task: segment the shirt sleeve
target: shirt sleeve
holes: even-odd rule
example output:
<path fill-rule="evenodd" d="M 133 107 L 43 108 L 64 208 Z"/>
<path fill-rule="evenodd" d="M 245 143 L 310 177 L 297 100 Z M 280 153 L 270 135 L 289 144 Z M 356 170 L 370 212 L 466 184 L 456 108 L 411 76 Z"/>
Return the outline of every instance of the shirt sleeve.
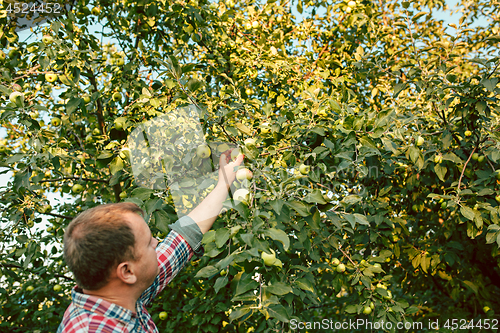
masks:
<path fill-rule="evenodd" d="M 143 292 L 140 299 L 146 305 L 150 303 L 182 269 L 192 257 L 194 253 L 199 256 L 203 255 L 204 251 L 201 242 L 203 235 L 197 224 L 191 218 L 184 216 L 175 223 L 169 226 L 172 230 L 163 241 L 159 243 L 156 249 L 159 269 L 159 273 L 150 287 Z"/>

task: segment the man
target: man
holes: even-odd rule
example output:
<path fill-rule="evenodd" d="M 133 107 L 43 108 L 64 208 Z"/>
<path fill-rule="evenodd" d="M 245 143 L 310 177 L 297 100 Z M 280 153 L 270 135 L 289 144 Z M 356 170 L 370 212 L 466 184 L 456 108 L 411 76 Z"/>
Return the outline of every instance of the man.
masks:
<path fill-rule="evenodd" d="M 64 240 L 64 255 L 69 268 L 73 272 L 77 285 L 72 291 L 72 302 L 66 311 L 57 332 L 79 333 L 84 332 L 159 332 L 146 309 L 146 307 L 166 286 L 195 254 L 202 256 L 201 240 L 204 233 L 210 230 L 226 199 L 229 187 L 235 179 L 235 168 L 241 164 L 244 158 L 241 154 L 235 161 L 230 162 L 230 154 L 225 153 L 220 157 L 219 179 L 215 188 L 193 211 L 170 226 L 172 230 L 161 243 L 152 237 L 149 227 L 139 214 L 144 212 L 134 203 L 119 203 L 98 206 L 83 212 L 70 223 L 66 230 Z"/>

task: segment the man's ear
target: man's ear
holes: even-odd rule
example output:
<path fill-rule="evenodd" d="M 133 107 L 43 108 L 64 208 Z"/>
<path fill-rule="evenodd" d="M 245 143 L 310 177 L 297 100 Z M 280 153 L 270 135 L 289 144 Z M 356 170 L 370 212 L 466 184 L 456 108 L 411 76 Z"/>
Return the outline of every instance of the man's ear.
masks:
<path fill-rule="evenodd" d="M 134 272 L 133 267 L 130 262 L 123 262 L 118 265 L 116 269 L 116 274 L 118 279 L 127 284 L 132 284 L 136 283 L 137 279 L 137 277 Z"/>

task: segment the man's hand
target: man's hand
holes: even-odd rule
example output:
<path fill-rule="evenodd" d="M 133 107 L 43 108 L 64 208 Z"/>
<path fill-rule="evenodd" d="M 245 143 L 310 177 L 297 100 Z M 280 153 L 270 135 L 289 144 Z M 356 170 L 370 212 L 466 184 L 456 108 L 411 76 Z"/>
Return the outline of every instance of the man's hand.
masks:
<path fill-rule="evenodd" d="M 227 151 L 220 155 L 219 172 L 219 176 L 218 185 L 226 184 L 226 189 L 228 189 L 234 181 L 236 177 L 236 172 L 235 168 L 241 165 L 244 159 L 244 155 L 239 155 L 235 161 L 231 161 L 231 155 L 232 149 Z"/>
<path fill-rule="evenodd" d="M 236 178 L 236 172 L 235 168 L 239 166 L 243 162 L 244 156 L 240 154 L 237 159 L 231 162 L 231 156 L 230 158 L 231 151 L 229 150 L 224 153 L 220 156 L 219 177 L 217 185 L 207 197 L 192 211 L 187 215 L 199 226 L 202 233 L 206 233 L 212 226 L 222 208 L 223 203 L 227 196 L 229 188 Z"/>

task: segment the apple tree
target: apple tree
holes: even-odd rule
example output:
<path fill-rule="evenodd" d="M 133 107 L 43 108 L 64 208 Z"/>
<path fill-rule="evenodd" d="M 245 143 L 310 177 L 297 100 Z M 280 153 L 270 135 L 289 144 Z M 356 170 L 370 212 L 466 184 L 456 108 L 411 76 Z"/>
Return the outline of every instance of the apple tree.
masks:
<path fill-rule="evenodd" d="M 206 143 L 218 143 L 209 150 L 194 145 L 186 153 L 195 168 L 203 165 L 206 153 L 217 154 L 219 145 L 238 145 L 245 155 L 245 166 L 233 188 L 233 199 L 204 238 L 205 256 L 193 259 L 149 309 L 160 331 L 235 332 L 294 331 L 298 322 L 341 322 L 353 319 L 390 323 L 383 331 L 395 331 L 396 322 L 415 323 L 438 319 L 442 326 L 451 318 L 473 320 L 473 329 L 487 320 L 498 320 L 500 288 L 499 246 L 500 161 L 498 125 L 498 11 L 496 1 L 462 1 L 460 23 L 447 25 L 434 17 L 435 11 L 447 7 L 442 0 L 389 1 L 204 1 L 77 1 L 72 9 L 47 25 L 33 27 L 33 35 L 21 39 L 6 15 L 0 17 L 2 28 L 0 62 L 1 122 L 7 133 L 0 143 L 1 166 L 14 176 L 0 192 L 2 253 L 0 329 L 54 331 L 69 303 L 72 278 L 62 259 L 61 244 L 65 226 L 79 212 L 103 203 L 133 201 L 142 207 L 153 233 L 162 239 L 178 215 L 176 201 L 188 208 L 198 204 L 190 194 L 195 187 L 209 193 L 210 183 L 188 182 L 180 195 L 170 188 L 147 188 L 137 180 L 128 140 L 136 127 L 160 117 L 177 117 L 180 109 L 195 106 Z M 47 199 L 55 194 L 73 198 L 66 204 Z M 183 137 L 189 144 L 189 130 L 160 134 Z"/>

